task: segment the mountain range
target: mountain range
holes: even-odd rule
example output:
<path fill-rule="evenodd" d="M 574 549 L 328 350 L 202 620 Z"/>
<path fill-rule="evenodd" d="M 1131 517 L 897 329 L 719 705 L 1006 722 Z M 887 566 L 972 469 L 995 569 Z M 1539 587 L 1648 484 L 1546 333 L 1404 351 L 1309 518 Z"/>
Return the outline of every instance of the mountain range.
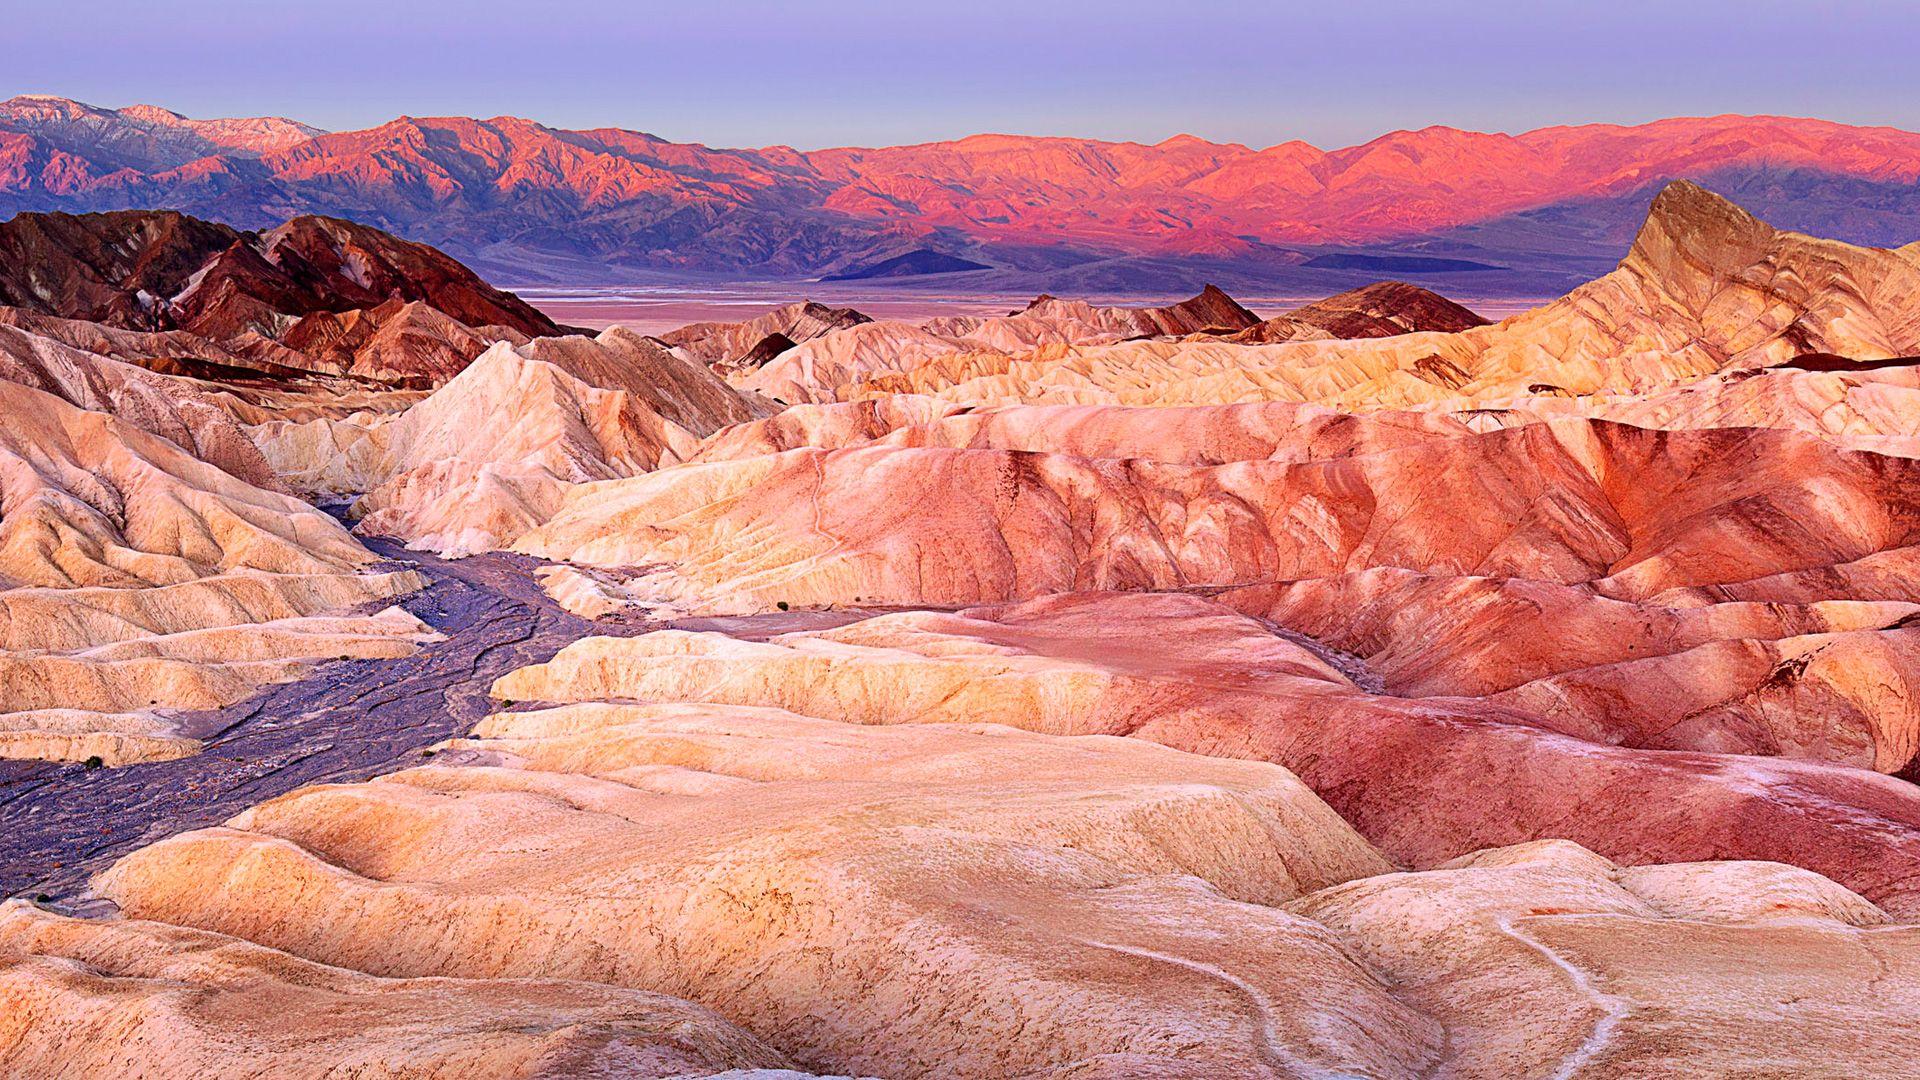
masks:
<path fill-rule="evenodd" d="M 440 247 L 501 281 L 589 283 L 696 277 L 798 279 L 834 276 L 1005 288 L 1124 292 L 1184 289 L 1201 276 L 1235 289 L 1346 289 L 1386 275 L 1446 284 L 1457 294 L 1557 293 L 1612 266 L 1663 183 L 1689 177 L 1784 226 L 1854 242 L 1893 247 L 1920 237 L 1920 133 L 1793 118 L 1726 116 L 1544 128 L 1512 136 L 1429 126 L 1330 151 L 1295 140 L 1260 149 L 1181 135 L 1153 145 L 992 134 L 895 148 L 717 149 L 615 128 L 569 131 L 518 118 L 405 117 L 365 130 L 329 133 L 285 118 L 192 120 L 153 105 L 111 109 L 31 94 L 0 103 L 0 212 L 169 208 L 257 231 L 307 213 L 347 218 Z"/>

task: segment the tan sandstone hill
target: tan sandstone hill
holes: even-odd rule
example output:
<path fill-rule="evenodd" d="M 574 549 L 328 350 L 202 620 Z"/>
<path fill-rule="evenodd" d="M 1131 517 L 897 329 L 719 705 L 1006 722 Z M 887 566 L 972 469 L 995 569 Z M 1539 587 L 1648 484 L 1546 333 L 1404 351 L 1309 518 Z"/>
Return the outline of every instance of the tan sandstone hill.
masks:
<path fill-rule="evenodd" d="M 1070 1076 L 1072 1063 L 1111 1058 L 1202 1074 L 1272 1075 L 1278 1046 L 1324 1067 L 1377 1072 L 1416 1068 L 1437 1050 L 1438 1029 L 1396 1002 L 1320 928 L 1277 907 L 1317 888 L 1389 868 L 1383 859 L 1283 769 L 1186 757 L 1139 741 L 1053 739 L 985 725 L 869 729 L 763 708 L 584 705 L 498 718 L 440 752 L 471 766 L 413 770 L 367 786 L 311 789 L 252 811 L 226 828 L 186 835 L 122 862 L 99 883 L 129 914 L 228 932 L 322 961 L 379 973 L 500 978 L 541 974 L 659 990 L 712 1006 L 818 1070 L 904 1076 Z M 541 850 L 504 851 L 485 838 L 504 829 L 543 835 Z M 417 842 L 393 848 L 386 826 L 406 821 Z"/>
<path fill-rule="evenodd" d="M 169 737 L 165 711 L 215 708 L 249 696 L 260 684 L 297 677 L 319 658 L 404 655 L 430 631 L 396 608 L 372 617 L 324 617 L 413 591 L 421 582 L 413 573 L 366 573 L 373 557 L 331 519 L 292 497 L 260 489 L 195 458 L 173 443 L 104 413 L 78 410 L 58 397 L 0 380 L 0 697 L 0 756 L 125 760 L 190 752 L 192 745 Z"/>
<path fill-rule="evenodd" d="M 0 322 L 0 380 L 51 394 L 78 408 L 112 414 L 125 423 L 163 437 L 225 471 L 256 486 L 277 487 L 278 482 L 270 466 L 244 430 L 214 396 L 188 380 L 173 378 L 72 347 L 57 340 Z"/>
<path fill-rule="evenodd" d="M 832 308 L 809 300 L 785 305 L 753 319 L 735 323 L 711 322 L 691 324 L 664 335 L 662 340 L 682 353 L 724 374 L 758 368 L 787 349 L 822 335 L 872 321 L 869 317 L 849 307 Z"/>
<path fill-rule="evenodd" d="M 945 357 L 979 355 L 997 357 L 1023 354 L 1040 347 L 1104 343 L 1144 338 L 1195 334 L 1210 330 L 1225 334 L 1257 326 L 1260 320 L 1216 287 L 1208 286 L 1198 295 L 1175 305 L 1138 308 L 1096 306 L 1084 301 L 1041 296 L 1021 311 L 1005 316 L 948 316 L 916 325 L 892 320 L 868 323 L 826 333 L 782 353 L 756 370 L 737 372 L 737 384 L 784 402 L 817 402 L 837 400 L 836 388 L 878 375 L 912 370 L 918 364 Z"/>
<path fill-rule="evenodd" d="M 912 394 L 847 402 L 792 406 L 762 420 L 730 426 L 703 442 L 696 461 L 735 460 L 800 448 L 841 449 L 865 445 L 1055 452 L 1089 458 L 1127 458 L 1200 465 L 1259 459 L 1315 460 L 1407 445 L 1433 435 L 1467 435 L 1496 426 L 1441 413 L 1375 413 L 1363 417 L 1316 405 L 1282 402 L 1168 409 L 1097 406 L 1016 406 L 976 408 Z"/>
<path fill-rule="evenodd" d="M 734 390 L 712 373 L 621 327 L 593 337 L 544 338 L 523 346 L 499 342 L 439 390 L 397 415 L 360 414 L 339 420 L 273 421 L 251 429 L 279 475 L 297 490 L 326 496 L 365 492 L 353 507 L 366 532 L 403 537 L 414 546 L 458 555 L 500 548 L 551 516 L 572 484 L 629 476 L 693 457 L 703 436 L 770 411 L 765 405 Z"/>
<path fill-rule="evenodd" d="M 1402 282 L 1383 281 L 1318 301 L 1226 336 L 1226 340 L 1249 345 L 1298 340 L 1377 338 L 1417 332 L 1454 333 L 1485 325 L 1488 321 L 1472 311 L 1425 288 Z"/>
<path fill-rule="evenodd" d="M 56 1079 L 135 1074 L 157 1080 L 258 1077 L 321 1078 L 352 1071 L 364 1076 L 546 1079 L 617 1073 L 629 1077 L 688 1077 L 791 1064 L 783 1056 L 708 1010 L 661 995 L 560 980 L 384 979 L 310 962 L 229 937 L 144 921 L 87 921 L 58 917 L 17 900 L 0 904 L 0 1059 L 11 1075 Z"/>
<path fill-rule="evenodd" d="M 1210 756 L 1272 760 L 1293 770 L 1361 832 L 1397 860 L 1425 869 L 1479 848 L 1546 839 L 1572 839 L 1619 862 L 1632 864 L 1740 858 L 1787 862 L 1831 877 L 1901 914 L 1920 910 L 1920 892 L 1909 877 L 1920 862 L 1920 796 L 1908 782 L 1847 766 L 1724 754 L 1658 752 L 1609 746 L 1597 733 L 1561 731 L 1547 718 L 1495 700 L 1384 695 L 1366 690 L 1367 671 L 1215 603 L 1175 594 L 1095 593 L 1054 596 L 1010 607 L 879 615 L 834 628 L 744 642 L 715 632 L 663 631 L 635 638 L 589 638 L 498 682 L 494 693 L 508 699 L 559 702 L 630 699 L 775 707 L 862 724 L 953 723 L 979 716 L 1051 734 L 1127 735 Z"/>

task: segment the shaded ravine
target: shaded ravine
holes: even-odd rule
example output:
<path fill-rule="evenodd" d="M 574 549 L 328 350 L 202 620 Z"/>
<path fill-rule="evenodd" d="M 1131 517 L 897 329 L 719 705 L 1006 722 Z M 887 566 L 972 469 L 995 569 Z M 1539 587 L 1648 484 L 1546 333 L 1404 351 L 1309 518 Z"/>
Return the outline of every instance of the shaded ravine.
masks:
<path fill-rule="evenodd" d="M 496 707 L 486 695 L 492 680 L 518 667 L 547 660 L 563 645 L 585 635 L 642 633 L 651 626 L 595 624 L 566 612 L 545 595 L 531 574 L 538 560 L 499 551 L 451 561 L 403 549 L 396 541 L 364 537 L 362 543 L 385 558 L 411 564 L 431 581 L 400 605 L 447 637 L 406 657 L 328 662 L 298 681 L 274 686 L 234 706 L 182 718 L 205 745 L 201 753 L 181 759 L 89 770 L 78 764 L 0 760 L 0 896 L 45 894 L 57 903 L 81 896 L 91 875 L 137 847 L 189 830 L 218 824 L 247 807 L 313 782 L 353 782 L 419 762 L 419 749 L 467 730 Z"/>

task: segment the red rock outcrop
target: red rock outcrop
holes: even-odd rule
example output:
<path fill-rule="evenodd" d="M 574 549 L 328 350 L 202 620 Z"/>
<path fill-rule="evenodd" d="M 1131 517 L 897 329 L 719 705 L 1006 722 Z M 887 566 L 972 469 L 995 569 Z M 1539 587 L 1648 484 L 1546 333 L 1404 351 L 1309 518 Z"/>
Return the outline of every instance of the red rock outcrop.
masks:
<path fill-rule="evenodd" d="M 342 220 L 301 216 L 263 234 L 244 233 L 176 212 L 124 212 L 92 215 L 20 214 L 0 227 L 0 303 L 34 313 L 128 330 L 184 331 L 212 343 L 220 361 L 267 377 L 290 371 L 357 376 L 370 381 L 427 386 L 442 382 L 495 339 L 525 340 L 562 332 L 547 317 L 510 294 L 492 288 L 456 261 L 431 248 Z"/>

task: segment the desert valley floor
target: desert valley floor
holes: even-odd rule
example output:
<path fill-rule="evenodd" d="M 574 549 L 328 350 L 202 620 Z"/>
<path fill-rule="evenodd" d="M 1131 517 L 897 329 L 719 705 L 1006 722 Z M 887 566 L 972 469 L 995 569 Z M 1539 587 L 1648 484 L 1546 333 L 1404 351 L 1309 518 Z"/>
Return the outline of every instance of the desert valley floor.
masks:
<path fill-rule="evenodd" d="M 0 897 L 0 1077 L 979 1077 L 983 1078 L 1913 1076 L 1920 1051 L 1920 246 L 1874 249 L 1783 231 L 1684 181 L 1663 190 L 1617 270 L 1523 312 L 1483 311 L 1392 281 L 1260 316 L 1218 289 L 1154 308 L 1045 297 L 992 312 L 933 315 L 835 293 L 687 326 L 570 326 L 429 247 L 311 215 L 256 234 L 170 212 L 18 215 L 0 234 Z"/>

